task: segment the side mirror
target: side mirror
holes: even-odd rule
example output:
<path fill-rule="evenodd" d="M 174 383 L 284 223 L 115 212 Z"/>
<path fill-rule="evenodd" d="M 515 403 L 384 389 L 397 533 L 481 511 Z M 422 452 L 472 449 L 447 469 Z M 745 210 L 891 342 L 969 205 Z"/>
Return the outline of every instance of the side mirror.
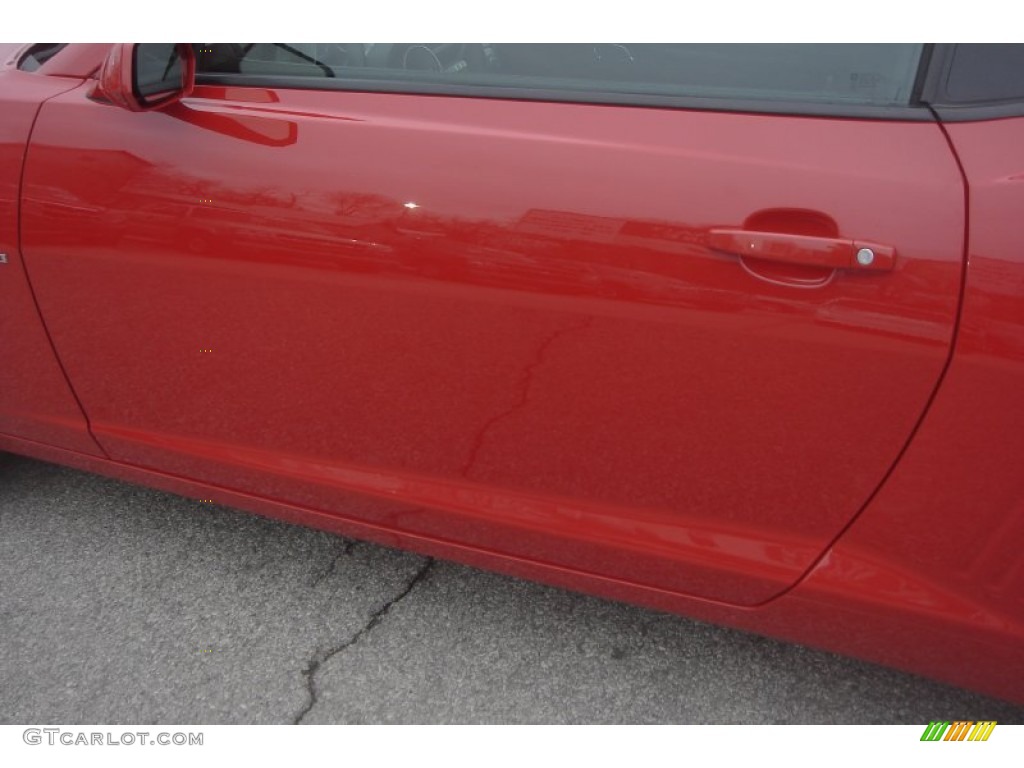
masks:
<path fill-rule="evenodd" d="M 158 109 L 171 104 L 190 94 L 194 86 L 195 68 L 195 56 L 191 45 L 179 43 L 114 44 L 102 66 L 98 79 L 90 94 L 92 98 L 110 103 L 132 111 L 144 111 Z"/>

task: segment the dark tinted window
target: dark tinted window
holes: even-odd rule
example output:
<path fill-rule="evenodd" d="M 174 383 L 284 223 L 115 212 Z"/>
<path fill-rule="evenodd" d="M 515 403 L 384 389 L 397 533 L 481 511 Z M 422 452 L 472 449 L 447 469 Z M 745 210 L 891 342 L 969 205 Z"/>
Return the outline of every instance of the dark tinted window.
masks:
<path fill-rule="evenodd" d="M 946 98 L 956 103 L 974 103 L 1024 99 L 1024 44 L 967 44 L 956 46 L 946 85 Z"/>
<path fill-rule="evenodd" d="M 853 44 L 833 45 L 785 44 L 744 45 L 732 44 L 418 44 L 290 44 L 204 44 L 197 46 L 198 72 L 274 78 L 284 76 L 358 81 L 362 90 L 376 81 L 442 85 L 451 87 L 466 86 L 588 92 L 882 105 L 908 105 L 922 45 Z"/>

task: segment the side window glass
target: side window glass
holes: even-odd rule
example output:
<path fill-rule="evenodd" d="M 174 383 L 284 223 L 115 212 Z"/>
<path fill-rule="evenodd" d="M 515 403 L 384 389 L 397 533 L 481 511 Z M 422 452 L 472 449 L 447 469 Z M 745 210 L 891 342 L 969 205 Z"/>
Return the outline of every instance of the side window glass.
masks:
<path fill-rule="evenodd" d="M 1024 44 L 962 44 L 955 47 L 946 85 L 946 97 L 951 103 L 964 104 L 1019 100 L 1024 99 Z"/>
<path fill-rule="evenodd" d="M 347 43 L 309 44 L 202 44 L 196 47 L 199 74 L 263 77 L 333 78 L 370 91 L 374 82 L 402 84 L 413 92 L 439 86 L 447 93 L 457 93 L 460 87 L 472 88 L 471 95 L 490 95 L 479 90 L 491 88 L 495 96 L 514 89 L 562 93 L 600 93 L 614 98 L 615 94 L 895 106 L 909 105 L 922 47 L 915 44 L 774 44 L 752 45 L 722 44 L 452 44 L 441 43 L 393 44 Z"/>

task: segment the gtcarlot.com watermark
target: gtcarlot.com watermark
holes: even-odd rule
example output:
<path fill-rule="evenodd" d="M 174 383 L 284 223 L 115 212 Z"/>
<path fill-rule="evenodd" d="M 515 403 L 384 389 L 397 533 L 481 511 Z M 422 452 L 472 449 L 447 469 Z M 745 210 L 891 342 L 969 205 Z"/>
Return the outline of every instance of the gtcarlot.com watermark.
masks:
<path fill-rule="evenodd" d="M 29 728 L 24 730 L 22 737 L 25 743 L 29 745 L 103 746 L 203 746 L 203 732 L 134 732 L 126 731 L 118 733 L 65 730 L 58 728 Z"/>

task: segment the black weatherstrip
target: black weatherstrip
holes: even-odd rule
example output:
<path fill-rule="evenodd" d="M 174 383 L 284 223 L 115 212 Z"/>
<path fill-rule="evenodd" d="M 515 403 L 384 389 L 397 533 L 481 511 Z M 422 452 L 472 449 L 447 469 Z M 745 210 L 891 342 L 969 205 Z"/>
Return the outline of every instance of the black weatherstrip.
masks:
<path fill-rule="evenodd" d="M 206 73 L 195 76 L 197 85 L 239 86 L 243 87 L 398 94 L 568 103 L 798 116 L 924 122 L 934 122 L 933 112 L 923 106 L 888 106 L 833 102 L 739 99 L 641 94 L 627 92 L 574 89 L 545 89 L 508 86 L 461 84 L 443 84 L 410 80 L 339 78 L 335 79 L 286 76 Z"/>

